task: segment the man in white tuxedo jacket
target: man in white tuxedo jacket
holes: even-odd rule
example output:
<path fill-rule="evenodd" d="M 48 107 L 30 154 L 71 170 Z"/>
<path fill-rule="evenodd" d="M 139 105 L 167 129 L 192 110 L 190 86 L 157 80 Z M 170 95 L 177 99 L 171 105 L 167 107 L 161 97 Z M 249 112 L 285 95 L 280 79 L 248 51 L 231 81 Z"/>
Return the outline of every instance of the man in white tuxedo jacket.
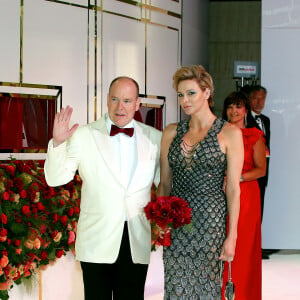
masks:
<path fill-rule="evenodd" d="M 81 197 L 81 207 L 75 247 L 76 253 L 76 259 L 80 261 L 83 273 L 85 300 L 106 299 L 130 299 L 144 299 L 144 288 L 151 250 L 151 238 L 150 225 L 145 216 L 143 209 L 150 200 L 152 183 L 159 184 L 159 163 L 161 132 L 151 127 L 133 120 L 135 112 L 139 109 L 140 101 L 138 97 L 139 87 L 134 79 L 127 77 L 118 77 L 112 81 L 107 99 L 108 113 L 98 120 L 92 123 L 78 128 L 77 123 L 69 130 L 69 123 L 73 109 L 68 106 L 55 115 L 53 134 L 53 139 L 49 142 L 47 156 L 45 164 L 45 174 L 47 182 L 50 186 L 62 185 L 72 180 L 77 169 L 83 182 Z"/>

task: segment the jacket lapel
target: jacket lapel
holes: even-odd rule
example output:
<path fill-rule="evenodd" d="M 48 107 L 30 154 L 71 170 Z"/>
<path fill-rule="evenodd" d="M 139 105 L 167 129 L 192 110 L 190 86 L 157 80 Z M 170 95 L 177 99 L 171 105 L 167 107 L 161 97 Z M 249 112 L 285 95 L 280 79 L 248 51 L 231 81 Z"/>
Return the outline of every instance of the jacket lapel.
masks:
<path fill-rule="evenodd" d="M 90 129 L 93 136 L 98 149 L 100 155 L 102 156 L 103 160 L 107 167 L 111 172 L 119 183 L 123 184 L 120 176 L 120 172 L 119 168 L 116 163 L 116 159 L 115 161 L 114 156 L 115 151 L 109 135 L 108 134 L 106 125 L 105 121 L 105 117 L 103 117 L 98 120 L 90 124 Z"/>
<path fill-rule="evenodd" d="M 139 176 L 143 175 L 139 172 L 139 167 L 144 164 L 142 163 L 149 160 L 149 154 L 151 150 L 150 148 L 151 144 L 149 142 L 148 136 L 146 132 L 144 130 L 138 123 L 134 121 L 134 126 L 136 134 L 137 154 L 137 160 L 136 167 L 128 186 L 128 187 L 131 191 L 136 180 L 139 180 Z"/>

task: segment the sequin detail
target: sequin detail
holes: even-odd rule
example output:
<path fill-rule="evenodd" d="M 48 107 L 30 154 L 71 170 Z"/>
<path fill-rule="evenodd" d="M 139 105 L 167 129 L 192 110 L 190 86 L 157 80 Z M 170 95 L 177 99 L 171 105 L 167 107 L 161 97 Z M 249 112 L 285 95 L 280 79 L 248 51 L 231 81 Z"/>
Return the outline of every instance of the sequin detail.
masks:
<path fill-rule="evenodd" d="M 222 187 L 227 163 L 225 154 L 220 149 L 217 136 L 226 122 L 221 119 L 216 119 L 204 139 L 195 146 L 192 153 L 187 157 L 181 146 L 183 137 L 189 128 L 189 120 L 184 120 L 179 123 L 177 129 L 177 134 L 170 147 L 168 159 L 173 172 L 173 182 L 172 195 L 184 198 L 192 209 L 192 218 L 193 228 L 192 232 L 187 232 L 183 227 L 172 231 L 171 246 L 164 248 L 165 296 L 164 300 L 221 300 L 220 271 L 219 257 L 226 233 L 226 216 L 227 210 L 225 197 Z"/>

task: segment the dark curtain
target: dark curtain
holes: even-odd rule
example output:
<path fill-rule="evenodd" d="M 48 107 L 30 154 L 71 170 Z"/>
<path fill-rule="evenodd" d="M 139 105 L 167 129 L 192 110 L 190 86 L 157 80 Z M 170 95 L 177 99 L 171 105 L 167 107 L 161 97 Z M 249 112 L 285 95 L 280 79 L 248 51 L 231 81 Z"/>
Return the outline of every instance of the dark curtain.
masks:
<path fill-rule="evenodd" d="M 140 110 L 136 112 L 135 116 L 134 117 L 135 120 L 142 122 L 155 128 L 159 130 L 162 130 L 162 114 L 163 110 L 162 107 L 158 108 L 152 108 L 144 107 L 140 107 Z M 142 115 L 144 115 L 144 121 Z M 142 111 L 143 113 L 140 112 Z"/>
<path fill-rule="evenodd" d="M 52 138 L 52 131 L 55 113 L 55 101 L 44 99 L 34 99 L 6 96 L 0 96 L 0 149 L 13 149 L 36 148 L 46 148 L 49 140 Z"/>
<path fill-rule="evenodd" d="M 22 141 L 23 107 L 23 103 L 22 99 L 18 98 L 14 98 L 9 96 L 2 96 L 0 99 L 0 148 L 5 149 L 18 148 L 16 149 L 22 148 Z"/>

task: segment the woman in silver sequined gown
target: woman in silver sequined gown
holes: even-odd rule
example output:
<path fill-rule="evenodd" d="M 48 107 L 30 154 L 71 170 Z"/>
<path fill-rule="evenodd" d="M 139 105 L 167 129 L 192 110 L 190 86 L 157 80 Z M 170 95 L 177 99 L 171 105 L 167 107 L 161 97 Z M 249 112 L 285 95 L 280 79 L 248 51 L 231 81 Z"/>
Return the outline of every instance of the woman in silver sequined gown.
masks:
<path fill-rule="evenodd" d="M 192 232 L 187 231 L 184 227 L 172 231 L 171 247 L 165 247 L 163 256 L 165 279 L 165 300 L 186 300 L 190 299 L 201 300 L 221 300 L 221 287 L 220 268 L 222 260 L 230 261 L 234 257 L 239 207 L 239 198 L 240 192 L 239 183 L 243 161 L 243 145 L 242 136 L 239 129 L 216 117 L 209 108 L 212 102 L 213 86 L 212 79 L 202 66 L 181 67 L 173 76 L 173 85 L 177 92 L 180 105 L 190 118 L 182 121 L 177 124 L 171 124 L 166 127 L 163 133 L 161 152 L 161 181 L 157 192 L 159 196 L 171 194 L 186 200 L 192 209 Z M 229 214 L 228 233 L 226 237 L 226 226 L 227 210 Z M 223 190 L 224 177 L 226 173 L 226 196 Z"/>

